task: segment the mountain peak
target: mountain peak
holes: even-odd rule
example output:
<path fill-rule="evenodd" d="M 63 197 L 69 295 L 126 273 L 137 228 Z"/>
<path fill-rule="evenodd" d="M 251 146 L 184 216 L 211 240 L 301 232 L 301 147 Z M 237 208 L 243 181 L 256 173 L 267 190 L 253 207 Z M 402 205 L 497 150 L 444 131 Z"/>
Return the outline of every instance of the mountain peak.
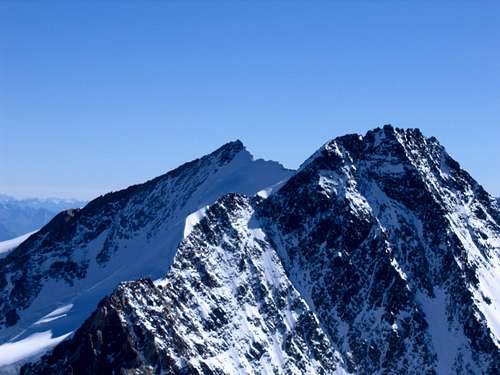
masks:
<path fill-rule="evenodd" d="M 320 148 L 300 166 L 299 170 L 302 170 L 316 159 L 316 163 L 324 163 L 326 158 L 333 162 L 338 159 L 346 158 L 356 158 L 362 154 L 379 154 L 381 158 L 387 155 L 392 157 L 398 154 L 402 157 L 407 153 L 412 153 L 410 149 L 417 149 L 421 150 L 427 147 L 433 147 L 435 152 L 443 152 L 444 150 L 435 137 L 426 138 L 418 128 L 409 128 L 407 129 L 394 127 L 387 123 L 386 125 L 370 130 L 363 135 L 354 133 L 337 137 L 327 142 Z"/>
<path fill-rule="evenodd" d="M 377 329 L 356 327 L 359 321 L 370 321 L 372 313 L 386 303 L 380 300 L 360 311 L 357 304 L 373 291 L 379 299 L 386 287 L 379 286 L 390 280 L 393 296 L 385 295 L 384 299 L 396 304 L 386 308 L 387 317 L 414 313 L 412 319 L 426 321 L 429 327 L 407 341 L 429 340 L 428 349 L 436 351 L 438 373 L 460 373 L 464 368 L 484 366 L 486 373 L 499 365 L 500 330 L 497 320 L 500 297 L 493 284 L 500 274 L 500 216 L 491 196 L 451 158 L 435 138 L 427 138 L 417 129 L 401 129 L 386 126 L 367 132 L 365 136 L 353 134 L 336 138 L 321 147 L 282 188 L 261 206 L 263 214 L 274 226 L 273 241 L 279 244 L 300 292 L 311 297 L 311 307 L 327 322 L 331 322 L 330 338 L 349 353 L 360 353 L 350 370 L 371 373 L 381 369 L 366 360 L 366 342 L 384 332 Z M 364 339 L 358 341 L 356 335 L 338 336 L 338 331 L 346 332 L 343 324 L 347 324 L 352 332 L 363 332 Z M 414 353 L 408 348 L 406 356 L 422 359 L 430 353 Z M 484 362 L 465 359 L 465 352 L 469 357 L 482 356 Z M 399 355 L 391 358 L 393 369 L 398 367 Z M 398 340 L 411 332 L 398 330 Z M 363 287 L 364 283 L 376 285 L 372 291 Z M 400 325 L 390 318 L 386 323 L 395 327 Z M 421 365 L 430 368 L 434 366 L 431 361 Z M 377 349 L 382 353 L 384 344 L 380 342 Z M 442 345 L 445 341 L 453 346 Z"/>
<path fill-rule="evenodd" d="M 238 139 L 234 141 L 231 141 L 223 145 L 210 154 L 211 155 L 225 155 L 225 157 L 229 159 L 233 157 L 238 153 L 246 149 L 243 143 Z"/>
<path fill-rule="evenodd" d="M 53 220 L 6 256 L 0 260 L 0 341 L 5 342 L 12 339 L 19 341 L 27 338 L 41 328 L 52 331 L 55 336 L 61 337 L 77 328 L 93 309 L 101 298 L 112 291 L 122 281 L 148 277 L 154 279 L 162 277 L 168 270 L 176 253 L 177 246 L 183 237 L 189 216 L 226 194 L 235 192 L 252 195 L 288 179 L 292 173 L 276 162 L 256 159 L 244 148 L 242 141 L 237 140 L 228 143 L 209 154 L 184 164 L 152 180 L 104 195 L 90 202 L 83 209 L 60 212 Z M 43 321 L 45 316 L 59 310 L 61 303 L 72 307 L 58 319 Z M 63 294 L 64 298 L 52 292 L 54 286 Z"/>

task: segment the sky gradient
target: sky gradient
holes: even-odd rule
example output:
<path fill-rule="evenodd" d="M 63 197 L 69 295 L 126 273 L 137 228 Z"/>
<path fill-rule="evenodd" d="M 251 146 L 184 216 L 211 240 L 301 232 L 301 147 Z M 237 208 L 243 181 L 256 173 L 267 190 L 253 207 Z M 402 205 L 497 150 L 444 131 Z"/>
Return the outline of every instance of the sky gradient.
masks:
<path fill-rule="evenodd" d="M 346 133 L 363 133 L 371 128 L 388 123 L 401 127 L 419 127 L 427 136 L 436 136 L 452 155 L 491 193 L 500 196 L 500 2 L 416 2 L 394 1 L 360 2 L 266 2 L 138 2 L 0 2 L 0 192 L 18 196 L 91 198 L 159 175 L 186 161 L 206 154 L 229 140 L 240 139 L 255 156 L 279 161 L 294 169 L 327 140 Z"/>

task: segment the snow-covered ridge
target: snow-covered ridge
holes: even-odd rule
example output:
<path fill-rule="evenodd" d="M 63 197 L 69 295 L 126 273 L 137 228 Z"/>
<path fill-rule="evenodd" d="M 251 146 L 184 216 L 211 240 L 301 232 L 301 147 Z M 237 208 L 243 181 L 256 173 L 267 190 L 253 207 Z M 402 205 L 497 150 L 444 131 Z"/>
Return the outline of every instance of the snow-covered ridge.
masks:
<path fill-rule="evenodd" d="M 178 247 L 170 270 L 155 282 L 145 279 L 123 284 L 108 298 L 104 299 L 88 321 L 77 331 L 72 339 L 62 344 L 48 357 L 22 370 L 26 374 L 64 373 L 72 366 L 107 373 L 123 371 L 178 373 L 321 373 L 488 374 L 496 374 L 500 365 L 497 324 L 498 309 L 500 213 L 494 199 L 455 162 L 435 138 L 427 138 L 417 129 L 401 129 L 385 126 L 361 135 L 346 135 L 330 141 L 317 152 L 282 186 L 267 197 L 229 194 L 217 200 L 201 213 L 194 209 L 185 237 Z M 179 227 L 186 229 L 185 215 Z M 93 342 L 92 350 L 81 350 Z"/>
<path fill-rule="evenodd" d="M 117 372 L 130 362 L 139 372 L 151 367 L 164 373 L 199 373 L 336 374 L 344 374 L 341 357 L 330 346 L 316 319 L 290 282 L 276 252 L 267 241 L 264 233 L 253 220 L 254 213 L 251 199 L 240 195 L 231 194 L 218 201 L 208 209 L 199 224 L 195 225 L 191 233 L 180 245 L 173 264 L 165 282 L 156 285 L 147 280 L 122 284 L 110 298 L 106 299 L 98 310 L 67 345 L 69 351 L 60 351 L 51 360 L 52 365 L 46 368 L 24 368 L 25 373 L 53 372 L 62 373 L 70 365 L 84 371 L 91 369 L 100 373 Z M 133 353 L 120 342 L 115 342 L 112 335 L 102 334 L 102 344 L 90 356 L 73 360 L 66 356 L 87 337 L 94 341 L 99 334 L 95 327 L 105 331 L 115 315 L 122 324 L 122 331 L 115 334 L 127 337 L 132 348 L 148 346 L 148 352 Z M 149 342 L 145 338 L 152 334 L 155 340 Z"/>
<path fill-rule="evenodd" d="M 88 203 L 83 209 L 65 211 L 58 215 L 48 224 L 0 261 L 0 343 L 20 341 L 36 333 L 51 331 L 53 337 L 61 337 L 76 329 L 96 307 L 98 301 L 113 290 L 120 282 L 145 277 L 158 278 L 164 275 L 172 262 L 178 243 L 182 240 L 187 216 L 212 203 L 223 194 L 237 192 L 251 195 L 289 177 L 292 171 L 286 169 L 276 162 L 254 159 L 239 140 L 227 144 L 210 154 L 181 166 L 148 182 L 100 197 Z M 53 319 L 47 315 L 62 305 L 73 305 L 71 310 Z M 5 348 L 0 344 L 0 355 Z"/>

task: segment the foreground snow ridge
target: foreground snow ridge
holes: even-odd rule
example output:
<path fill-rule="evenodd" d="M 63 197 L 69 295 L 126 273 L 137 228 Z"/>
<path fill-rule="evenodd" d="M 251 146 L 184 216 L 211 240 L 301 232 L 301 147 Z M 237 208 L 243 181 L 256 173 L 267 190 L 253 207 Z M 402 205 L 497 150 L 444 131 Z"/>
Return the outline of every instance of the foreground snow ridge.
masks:
<path fill-rule="evenodd" d="M 344 374 L 339 353 L 334 350 L 314 315 L 290 282 L 276 252 L 267 241 L 265 234 L 254 219 L 253 200 L 242 195 L 231 194 L 219 200 L 208 209 L 200 222 L 180 245 L 168 276 L 160 282 L 153 283 L 149 280 L 141 280 L 122 284 L 111 297 L 102 302 L 99 308 L 76 334 L 70 346 L 82 340 L 98 341 L 101 349 L 85 359 L 85 364 L 78 359 L 72 366 L 90 366 L 100 373 L 133 363 L 140 372 L 155 366 L 155 361 L 160 360 L 164 373 L 208 373 L 208 369 L 229 374 L 244 373 Z M 134 337 L 134 345 L 148 346 L 151 352 L 138 355 L 123 346 L 123 337 Z M 60 372 L 63 368 L 51 367 L 50 371 Z M 153 332 L 154 342 L 147 339 Z M 202 231 L 199 227 L 206 227 L 208 231 Z M 103 333 L 98 334 L 96 328 Z"/>

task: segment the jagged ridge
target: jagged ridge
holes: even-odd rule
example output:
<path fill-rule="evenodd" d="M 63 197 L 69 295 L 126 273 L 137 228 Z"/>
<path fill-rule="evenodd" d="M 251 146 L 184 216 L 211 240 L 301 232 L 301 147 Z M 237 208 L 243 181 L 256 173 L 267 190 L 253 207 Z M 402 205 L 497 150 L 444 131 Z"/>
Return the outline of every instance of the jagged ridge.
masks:
<path fill-rule="evenodd" d="M 248 228 L 253 212 L 251 200 L 243 196 L 229 195 L 220 200 L 209 209 L 206 217 L 192 235 L 180 245 L 168 278 L 155 285 L 148 279 L 122 284 L 112 295 L 101 303 L 98 309 L 67 345 L 58 347 L 43 366 L 24 368 L 23 373 L 56 373 L 71 372 L 76 374 L 115 373 L 128 369 L 142 373 L 207 374 L 268 371 L 275 373 L 334 373 L 340 358 L 332 349 L 318 322 L 288 280 L 277 256 L 259 228 Z M 72 356 L 75 352 L 83 354 Z"/>
<path fill-rule="evenodd" d="M 137 301 L 117 309 L 118 313 L 141 318 L 122 321 L 132 349 L 142 356 L 149 352 L 133 332 L 136 323 L 143 326 L 143 334 L 154 338 L 154 351 L 169 355 L 176 367 L 169 367 L 155 356 L 131 365 L 115 362 L 117 371 L 127 369 L 145 373 L 163 370 L 232 373 L 236 368 L 223 366 L 234 359 L 248 371 L 263 372 L 269 364 L 275 371 L 331 373 L 338 370 L 359 373 L 479 373 L 497 374 L 500 367 L 499 339 L 500 219 L 497 202 L 454 161 L 434 138 L 426 138 L 417 130 L 404 130 L 386 126 L 369 132 L 364 136 L 348 135 L 329 142 L 310 158 L 284 186 L 264 201 L 235 196 L 226 197 L 214 205 L 181 245 L 171 270 L 161 286 L 161 302 L 148 304 L 146 296 L 157 292 L 140 292 L 130 283 L 115 293 L 129 293 Z M 90 324 L 83 327 L 69 344 L 64 344 L 38 364 L 23 368 L 26 373 L 65 372 L 75 360 L 92 361 L 103 352 L 80 355 L 81 335 L 100 336 L 99 331 Z M 293 304 L 282 304 L 274 292 L 289 289 L 315 323 L 293 335 L 297 348 L 310 347 L 307 338 L 317 331 L 324 344 L 316 355 L 300 349 L 297 357 L 287 350 L 286 330 L 274 329 L 287 326 L 288 312 L 298 314 Z M 254 316 L 244 308 L 249 303 L 260 308 L 249 337 L 255 337 L 258 327 L 264 326 L 260 357 L 249 359 L 245 354 L 252 349 L 252 340 L 241 340 L 240 331 Z M 176 343 L 184 341 L 189 349 L 195 347 L 191 334 L 210 343 L 202 350 L 179 350 Z M 238 299 L 239 286 L 250 284 L 250 299 Z M 156 306 L 174 319 L 167 322 L 153 313 Z M 215 332 L 208 326 L 213 319 L 207 312 L 217 311 Z M 326 353 L 337 353 L 330 364 L 325 365 Z M 284 363 L 272 355 L 278 351 L 288 358 Z M 257 264 L 251 273 L 235 259 L 245 264 Z M 236 320 L 234 311 L 244 311 Z M 180 332 L 170 331 L 179 326 Z"/>

